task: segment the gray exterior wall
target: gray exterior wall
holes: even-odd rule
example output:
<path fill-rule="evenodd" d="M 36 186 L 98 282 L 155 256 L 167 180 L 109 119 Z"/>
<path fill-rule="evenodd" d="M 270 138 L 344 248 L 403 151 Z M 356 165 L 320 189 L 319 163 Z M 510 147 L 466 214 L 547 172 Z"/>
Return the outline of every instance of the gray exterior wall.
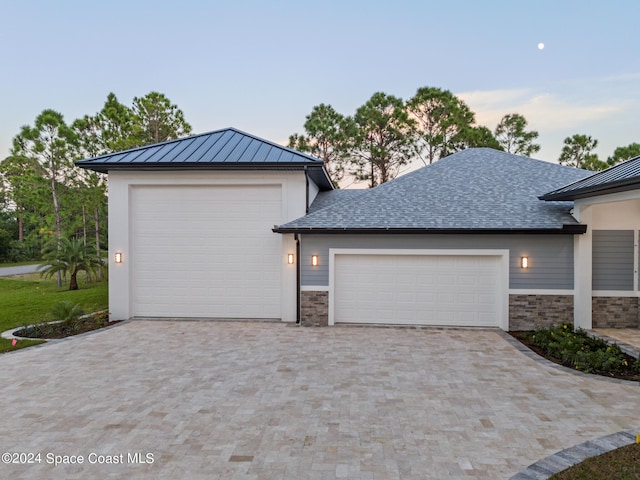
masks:
<path fill-rule="evenodd" d="M 592 235 L 592 280 L 593 290 L 608 290 L 633 291 L 634 263 L 634 232 L 630 230 L 593 230 Z"/>
<path fill-rule="evenodd" d="M 323 235 L 313 235 L 307 234 L 301 236 L 301 286 L 328 286 L 329 248 L 410 249 L 505 249 L 510 250 L 509 289 L 573 289 L 573 235 L 343 235 L 339 234 Z M 520 256 L 529 256 L 530 268 L 523 270 L 520 266 Z M 319 255 L 319 264 L 316 268 L 311 266 L 311 255 Z"/>

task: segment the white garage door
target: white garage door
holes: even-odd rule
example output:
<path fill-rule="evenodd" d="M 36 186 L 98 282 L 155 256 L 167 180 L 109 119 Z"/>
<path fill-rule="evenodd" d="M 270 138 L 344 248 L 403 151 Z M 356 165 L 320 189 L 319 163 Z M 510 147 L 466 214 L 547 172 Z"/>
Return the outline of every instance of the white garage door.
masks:
<path fill-rule="evenodd" d="M 160 186 L 156 187 L 135 187 L 131 190 L 132 274 L 132 316 L 146 317 L 276 318 L 280 318 L 281 236 L 270 231 L 273 225 L 281 223 L 281 190 L 279 186 L 199 186 L 171 187 Z"/>
<path fill-rule="evenodd" d="M 334 322 L 418 325 L 467 326 L 499 326 L 503 325 L 506 297 L 504 290 L 502 256 L 442 255 L 409 255 L 345 254 L 335 256 L 334 267 Z"/>

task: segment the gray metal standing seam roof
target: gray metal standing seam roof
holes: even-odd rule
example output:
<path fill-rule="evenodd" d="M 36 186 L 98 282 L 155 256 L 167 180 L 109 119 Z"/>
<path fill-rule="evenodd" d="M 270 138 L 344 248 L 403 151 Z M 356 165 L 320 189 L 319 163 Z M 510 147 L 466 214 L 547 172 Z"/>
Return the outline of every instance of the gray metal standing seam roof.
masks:
<path fill-rule="evenodd" d="M 570 184 L 563 187 L 540 196 L 540 200 L 572 200 L 640 188 L 640 156 L 628 160 L 603 171 L 595 173 L 589 177 Z"/>
<path fill-rule="evenodd" d="M 427 166 L 350 198 L 337 196 L 338 202 L 312 212 L 305 216 L 273 229 L 280 233 L 475 233 L 479 232 L 492 233 L 584 233 L 586 226 L 578 223 L 570 214 L 573 202 L 546 202 L 538 199 L 540 193 L 588 177 L 590 172 L 485 148 L 477 148 L 461 151 Z"/>
<path fill-rule="evenodd" d="M 306 167 L 314 170 L 310 175 L 323 191 L 333 188 L 324 167 L 323 160 L 251 135 L 233 128 L 201 134 L 105 155 L 76 162 L 77 166 L 105 173 L 111 170 L 217 169 L 228 170 L 263 170 L 300 169 Z"/>

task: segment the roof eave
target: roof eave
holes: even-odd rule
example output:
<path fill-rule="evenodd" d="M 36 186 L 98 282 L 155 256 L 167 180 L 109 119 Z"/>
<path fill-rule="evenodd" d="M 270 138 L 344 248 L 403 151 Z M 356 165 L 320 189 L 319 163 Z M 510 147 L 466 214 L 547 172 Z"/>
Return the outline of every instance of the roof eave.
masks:
<path fill-rule="evenodd" d="M 83 160 L 75 163 L 75 165 L 81 168 L 90 169 L 98 171 L 122 170 L 175 170 L 179 169 L 200 170 L 262 170 L 266 169 L 289 170 L 300 170 L 306 167 L 311 169 L 316 168 L 321 169 L 323 165 L 309 162 L 289 162 L 285 163 L 275 162 L 221 162 L 217 163 L 207 162 L 186 162 L 174 163 L 170 162 L 130 163 L 97 163 Z"/>
<path fill-rule="evenodd" d="M 554 191 L 538 197 L 540 200 L 549 201 L 572 201 L 578 199 L 604 195 L 613 193 L 617 193 L 636 189 L 640 188 L 640 179 L 636 178 L 632 180 L 628 180 L 607 184 L 594 186 L 563 192 Z"/>
<path fill-rule="evenodd" d="M 168 163 L 145 163 L 134 164 L 103 163 L 97 164 L 86 161 L 80 161 L 75 163 L 79 168 L 88 169 L 101 173 L 107 173 L 115 171 L 197 171 L 306 171 L 319 188 L 324 191 L 334 189 L 333 184 L 322 164 L 303 162 L 279 163 L 275 162 L 249 163 L 200 163 L 196 162 Z"/>
<path fill-rule="evenodd" d="M 586 233 L 587 229 L 587 225 L 583 224 L 565 224 L 560 228 L 514 228 L 510 229 L 506 228 L 469 229 L 459 228 L 318 228 L 280 227 L 276 226 L 271 230 L 275 233 L 286 234 L 394 234 L 488 234 L 492 235 L 501 234 L 505 234 L 509 235 L 516 234 L 568 234 L 573 235 Z"/>

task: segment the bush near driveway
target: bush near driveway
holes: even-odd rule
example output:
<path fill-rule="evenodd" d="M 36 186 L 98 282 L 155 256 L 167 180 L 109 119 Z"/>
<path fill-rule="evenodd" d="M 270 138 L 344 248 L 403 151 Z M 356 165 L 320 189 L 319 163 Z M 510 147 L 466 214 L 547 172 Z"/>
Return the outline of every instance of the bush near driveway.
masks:
<path fill-rule="evenodd" d="M 575 330 L 571 324 L 563 324 L 548 328 L 543 328 L 530 332 L 521 332 L 522 336 L 531 344 L 537 347 L 547 355 L 554 358 L 564 365 L 586 373 L 595 373 L 609 375 L 631 373 L 640 374 L 640 360 L 633 360 L 621 351 L 617 344 L 610 345 L 606 341 L 589 337 L 586 331 L 581 329 Z"/>

